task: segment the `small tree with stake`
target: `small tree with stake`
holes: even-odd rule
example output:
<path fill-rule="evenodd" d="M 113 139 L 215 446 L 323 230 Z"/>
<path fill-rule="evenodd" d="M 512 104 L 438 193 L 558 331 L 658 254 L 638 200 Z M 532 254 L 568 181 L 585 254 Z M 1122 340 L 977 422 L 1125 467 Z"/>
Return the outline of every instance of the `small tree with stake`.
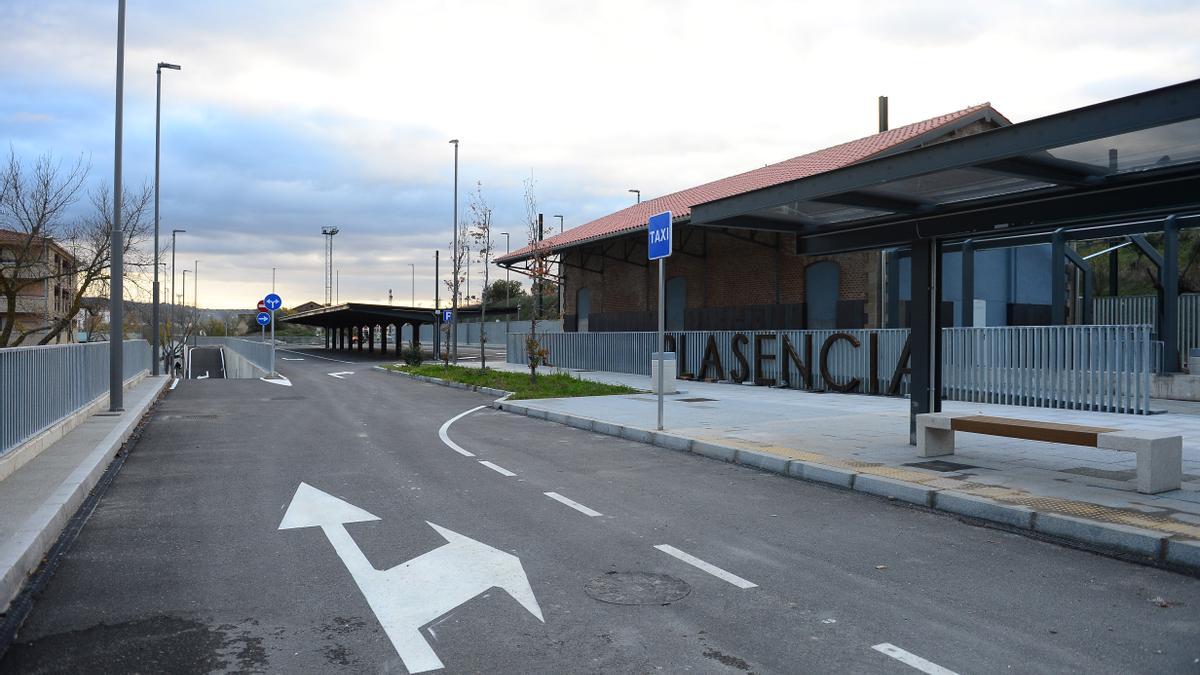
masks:
<path fill-rule="evenodd" d="M 528 273 L 531 278 L 536 302 L 530 321 L 530 332 L 526 340 L 526 354 L 530 370 L 530 384 L 536 384 L 536 368 L 548 359 L 548 350 L 538 341 L 537 330 L 540 311 L 540 297 L 546 279 L 550 274 L 549 248 L 543 245 L 542 236 L 542 229 L 537 208 L 533 178 L 525 180 L 525 195 L 526 216 L 528 223 L 528 236 L 529 262 Z"/>
<path fill-rule="evenodd" d="M 469 231 L 474 243 L 478 258 L 483 263 L 484 273 L 484 291 L 481 296 L 480 347 L 481 369 L 486 369 L 486 314 L 488 295 L 488 267 L 492 250 L 491 226 L 492 210 L 482 195 L 482 182 L 476 184 L 476 190 L 469 196 L 468 207 Z"/>
<path fill-rule="evenodd" d="M 456 252 L 452 241 L 450 245 L 452 253 L 451 258 L 451 266 L 452 278 L 444 282 L 452 297 L 454 307 L 461 309 L 462 305 L 462 298 L 458 294 L 459 290 L 465 286 L 466 281 L 465 272 L 466 264 L 470 254 L 470 246 L 468 242 L 469 230 L 466 220 L 458 223 L 458 248 Z M 457 342 L 456 327 L 447 321 L 442 324 L 446 339 L 446 348 L 443 353 L 444 365 L 448 367 L 450 358 L 452 341 Z M 457 349 L 454 353 L 457 357 Z"/>

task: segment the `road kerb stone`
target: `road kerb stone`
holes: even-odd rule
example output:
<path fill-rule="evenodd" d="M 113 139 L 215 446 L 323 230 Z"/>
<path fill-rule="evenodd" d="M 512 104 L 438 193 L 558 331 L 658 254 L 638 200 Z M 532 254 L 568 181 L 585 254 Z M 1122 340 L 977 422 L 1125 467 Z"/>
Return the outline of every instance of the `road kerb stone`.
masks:
<path fill-rule="evenodd" d="M 648 444 L 652 444 L 652 432 L 642 429 L 626 426 L 621 426 L 621 430 L 620 434 L 622 438 L 634 441 Z"/>
<path fill-rule="evenodd" d="M 550 411 L 546 413 L 545 420 L 559 424 L 568 425 L 568 416 L 562 413 Z"/>
<path fill-rule="evenodd" d="M 1188 568 L 1194 571 L 1200 571 L 1200 541 L 1177 540 L 1167 539 L 1166 544 L 1165 558 L 1168 563 Z"/>
<path fill-rule="evenodd" d="M 852 489 L 856 481 L 857 473 L 852 471 L 809 462 L 793 460 L 789 469 L 791 475 L 807 480 L 829 484 L 848 489 Z"/>
<path fill-rule="evenodd" d="M 652 441 L 654 445 L 668 449 L 683 452 L 687 452 L 691 449 L 692 440 L 684 437 L 657 431 L 652 433 Z"/>
<path fill-rule="evenodd" d="M 540 419 L 547 419 L 547 411 L 537 408 L 530 407 L 526 407 L 525 410 L 528 417 Z"/>
<path fill-rule="evenodd" d="M 788 475 L 790 459 L 773 454 L 743 449 L 738 449 L 735 458 L 737 463 L 761 469 L 770 472 L 783 475 Z"/>
<path fill-rule="evenodd" d="M 902 501 L 923 506 L 931 506 L 937 490 L 919 484 L 863 473 L 859 473 L 853 484 L 853 490 L 881 496 L 892 498 Z"/>
<path fill-rule="evenodd" d="M 704 441 L 694 440 L 691 446 L 691 452 L 709 458 L 732 463 L 736 461 L 737 448 Z"/>
<path fill-rule="evenodd" d="M 611 436 L 621 437 L 622 427 L 619 425 L 598 420 L 593 420 L 591 429 L 594 433 L 598 433 Z"/>
<path fill-rule="evenodd" d="M 1102 548 L 1131 553 L 1154 559 L 1160 559 L 1164 546 L 1165 535 L 1148 530 L 1115 524 L 1092 521 L 1055 513 L 1038 512 L 1035 522 L 1035 530 L 1042 533 L 1077 541 Z"/>
<path fill-rule="evenodd" d="M 567 424 L 572 427 L 587 431 L 591 431 L 593 429 L 594 421 L 593 419 L 572 415 L 567 415 Z"/>
<path fill-rule="evenodd" d="M 1003 524 L 1023 529 L 1033 529 L 1035 511 L 1025 506 L 1002 504 L 986 498 L 958 492 L 943 490 L 936 494 L 934 505 L 936 509 L 960 515 Z"/>

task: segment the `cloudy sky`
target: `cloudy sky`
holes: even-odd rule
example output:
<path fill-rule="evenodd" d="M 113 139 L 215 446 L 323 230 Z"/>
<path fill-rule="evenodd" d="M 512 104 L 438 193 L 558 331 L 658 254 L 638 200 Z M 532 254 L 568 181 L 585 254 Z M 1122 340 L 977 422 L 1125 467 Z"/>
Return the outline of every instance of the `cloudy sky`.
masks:
<path fill-rule="evenodd" d="M 877 95 L 889 95 L 893 126 L 988 101 L 1015 122 L 1200 76 L 1200 4 L 1193 0 L 944 2 L 606 0 L 601 2 L 487 0 L 472 2 L 258 0 L 173 2 L 128 1 L 125 122 L 125 181 L 136 185 L 153 179 L 154 69 L 158 60 L 183 64 L 182 72 L 164 72 L 162 229 L 181 228 L 179 266 L 200 261 L 200 305 L 249 308 L 270 287 L 271 267 L 278 267 L 278 289 L 288 305 L 323 298 L 323 225 L 339 226 L 334 251 L 342 301 L 385 301 L 391 287 L 399 304 L 410 299 L 410 263 L 415 264 L 417 303 L 432 302 L 434 249 L 448 250 L 451 233 L 453 150 L 447 140 L 461 138 L 460 192 L 479 183 L 495 211 L 495 229 L 521 237 L 523 181 L 533 176 L 541 212 L 564 215 L 568 229 L 629 204 L 637 187 L 648 198 L 875 132 Z M 91 185 L 112 181 L 116 0 L 0 0 L 0 139 L 28 161 L 45 152 L 91 161 Z"/>

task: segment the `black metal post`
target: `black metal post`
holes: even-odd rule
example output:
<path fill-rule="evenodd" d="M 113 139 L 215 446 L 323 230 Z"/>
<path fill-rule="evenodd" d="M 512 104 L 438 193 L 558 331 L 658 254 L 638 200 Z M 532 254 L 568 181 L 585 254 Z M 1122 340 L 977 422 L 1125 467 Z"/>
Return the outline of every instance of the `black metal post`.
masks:
<path fill-rule="evenodd" d="M 941 411 L 941 285 L 940 281 L 941 243 L 935 240 L 916 240 L 911 245 L 911 284 L 910 379 L 910 444 L 916 445 L 916 432 L 915 415 Z"/>
<path fill-rule="evenodd" d="M 1163 228 L 1163 260 L 1160 270 L 1160 283 L 1162 290 L 1159 306 L 1161 333 L 1160 337 L 1164 346 L 1164 371 L 1169 372 L 1181 372 L 1181 366 L 1178 336 L 1179 263 L 1179 224 L 1175 215 L 1171 215 L 1165 220 Z"/>
<path fill-rule="evenodd" d="M 1051 325 L 1065 325 L 1066 313 L 1065 301 L 1066 291 L 1065 275 L 1066 271 L 1065 236 L 1064 231 L 1060 228 L 1053 233 L 1051 239 L 1051 260 L 1050 264 L 1051 286 Z"/>
<path fill-rule="evenodd" d="M 118 0 L 118 25 L 116 71 L 115 138 L 113 196 L 113 222 L 110 241 L 110 311 L 109 348 L 109 412 L 123 412 L 123 257 L 124 235 L 122 228 L 122 195 L 123 95 L 126 1 Z"/>
<path fill-rule="evenodd" d="M 1120 271 L 1119 254 L 1119 249 L 1115 249 L 1109 252 L 1109 277 L 1108 281 L 1109 295 L 1115 297 L 1119 295 L 1119 275 Z"/>
<path fill-rule="evenodd" d="M 961 293 L 962 297 L 961 326 L 968 327 L 974 327 L 974 241 L 969 239 L 962 243 L 961 250 Z"/>
<path fill-rule="evenodd" d="M 887 328 L 900 328 L 900 276 L 899 253 L 898 249 L 885 250 L 885 261 L 887 280 Z"/>

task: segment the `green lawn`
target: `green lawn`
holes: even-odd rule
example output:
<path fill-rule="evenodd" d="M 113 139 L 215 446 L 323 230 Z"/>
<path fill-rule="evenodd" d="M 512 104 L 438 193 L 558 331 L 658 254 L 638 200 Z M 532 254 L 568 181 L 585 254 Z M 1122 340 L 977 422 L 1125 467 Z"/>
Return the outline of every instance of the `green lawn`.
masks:
<path fill-rule="evenodd" d="M 431 377 L 473 385 L 488 387 L 513 392 L 512 400 L 523 399 L 554 398 L 643 393 L 640 389 L 576 379 L 565 373 L 554 374 L 538 373 L 536 385 L 530 383 L 528 372 L 512 372 L 457 366 L 446 367 L 440 364 L 429 364 L 418 366 L 397 365 L 384 366 L 389 370 Z"/>

